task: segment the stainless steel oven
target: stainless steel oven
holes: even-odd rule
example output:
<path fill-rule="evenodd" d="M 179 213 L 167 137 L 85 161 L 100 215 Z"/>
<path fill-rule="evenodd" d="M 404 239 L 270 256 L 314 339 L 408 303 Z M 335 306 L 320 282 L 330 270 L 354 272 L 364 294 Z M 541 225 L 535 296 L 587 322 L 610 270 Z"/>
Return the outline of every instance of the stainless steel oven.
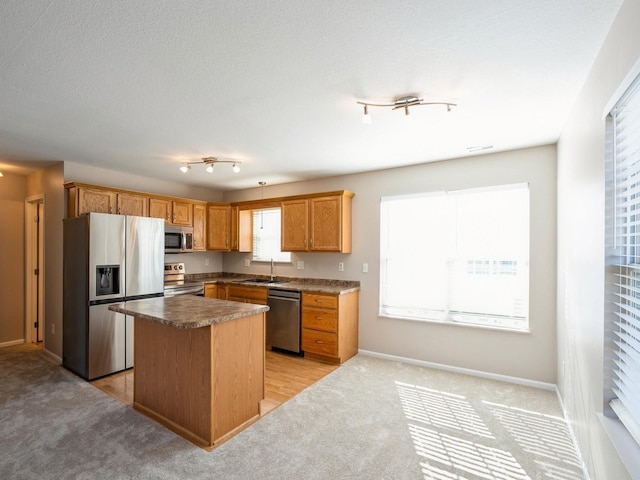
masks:
<path fill-rule="evenodd" d="M 190 294 L 195 295 L 203 295 L 204 291 L 203 282 L 187 281 L 185 279 L 185 265 L 181 262 L 176 262 L 174 263 L 166 263 L 164 267 L 164 296 L 167 297 L 178 295 Z"/>

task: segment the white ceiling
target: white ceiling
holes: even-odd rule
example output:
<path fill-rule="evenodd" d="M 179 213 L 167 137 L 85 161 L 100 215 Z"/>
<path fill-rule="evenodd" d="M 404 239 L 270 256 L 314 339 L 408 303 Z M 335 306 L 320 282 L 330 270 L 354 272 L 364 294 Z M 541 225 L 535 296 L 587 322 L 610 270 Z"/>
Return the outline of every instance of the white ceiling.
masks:
<path fill-rule="evenodd" d="M 0 170 L 27 173 L 26 167 L 63 160 L 224 190 L 254 187 L 261 181 L 273 184 L 467 156 L 467 147 L 492 145 L 494 151 L 555 143 L 622 0 L 264 0 L 3 0 L 0 4 Z M 441 107 L 414 107 L 409 122 L 401 112 L 372 107 L 373 125 L 363 125 L 357 100 L 389 101 L 405 94 L 416 94 L 428 101 L 449 101 L 460 105 L 449 114 Z M 206 155 L 241 159 L 241 173 L 233 174 L 230 165 L 219 164 L 210 175 L 198 164 L 185 176 L 177 170 L 183 160 L 197 161 Z"/>

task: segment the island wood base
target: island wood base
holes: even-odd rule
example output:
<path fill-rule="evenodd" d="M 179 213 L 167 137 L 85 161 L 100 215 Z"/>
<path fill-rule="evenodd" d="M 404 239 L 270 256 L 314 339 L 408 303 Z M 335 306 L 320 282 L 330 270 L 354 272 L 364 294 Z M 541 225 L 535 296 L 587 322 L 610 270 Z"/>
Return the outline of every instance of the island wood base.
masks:
<path fill-rule="evenodd" d="M 133 407 L 200 446 L 212 446 L 221 443 L 236 431 L 259 418 L 261 402 L 264 398 L 265 313 L 257 314 L 198 328 L 180 329 L 136 317 L 134 337 L 134 360 L 135 370 Z"/>

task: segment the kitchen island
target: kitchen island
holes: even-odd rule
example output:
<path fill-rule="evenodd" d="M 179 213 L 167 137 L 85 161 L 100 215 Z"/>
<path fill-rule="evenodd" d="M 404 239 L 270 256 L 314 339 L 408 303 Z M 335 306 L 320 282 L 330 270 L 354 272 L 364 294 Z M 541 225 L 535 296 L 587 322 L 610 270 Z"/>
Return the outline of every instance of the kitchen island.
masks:
<path fill-rule="evenodd" d="M 134 408 L 147 415 L 199 445 L 206 447 L 219 444 L 257 418 L 260 413 L 260 403 L 264 398 L 265 316 L 267 306 L 213 299 L 189 295 L 150 298 L 111 305 L 108 309 L 134 316 Z"/>

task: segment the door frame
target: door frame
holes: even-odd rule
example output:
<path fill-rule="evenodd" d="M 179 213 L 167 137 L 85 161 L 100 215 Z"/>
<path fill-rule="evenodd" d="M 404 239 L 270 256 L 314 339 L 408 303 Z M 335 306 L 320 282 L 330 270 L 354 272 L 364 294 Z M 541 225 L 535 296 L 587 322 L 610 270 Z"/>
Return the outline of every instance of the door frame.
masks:
<path fill-rule="evenodd" d="M 25 198 L 25 310 L 25 342 L 30 343 L 42 340 L 44 345 L 45 336 L 44 299 L 44 239 L 45 199 L 44 193 Z M 36 319 L 39 321 L 40 339 L 37 338 L 37 331 L 33 326 Z M 37 267 L 39 273 L 36 277 L 33 273 Z M 36 216 L 40 217 L 36 223 Z"/>

